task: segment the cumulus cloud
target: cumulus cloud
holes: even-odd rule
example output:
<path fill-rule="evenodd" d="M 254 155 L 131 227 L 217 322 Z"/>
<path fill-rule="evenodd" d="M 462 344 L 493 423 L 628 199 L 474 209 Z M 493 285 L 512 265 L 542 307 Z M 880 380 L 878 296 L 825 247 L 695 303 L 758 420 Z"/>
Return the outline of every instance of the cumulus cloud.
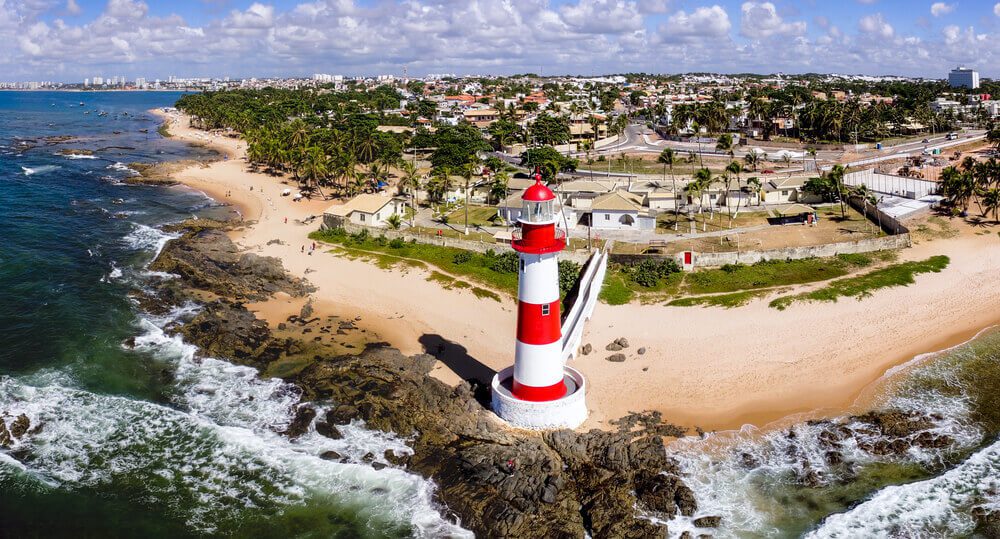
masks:
<path fill-rule="evenodd" d="M 1000 2 L 999 2 L 994 5 L 993 12 L 996 16 L 1000 17 Z"/>
<path fill-rule="evenodd" d="M 936 2 L 932 4 L 930 9 L 931 13 L 934 17 L 939 17 L 950 13 L 955 10 L 956 4 L 947 4 L 943 2 Z"/>
<path fill-rule="evenodd" d="M 969 26 L 948 25 L 937 33 L 923 32 L 918 40 L 909 29 L 895 28 L 879 12 L 860 18 L 851 29 L 835 26 L 831 20 L 837 8 L 823 10 L 824 2 L 807 12 L 818 32 L 811 36 L 804 21 L 777 0 L 740 0 L 739 29 L 724 6 L 665 0 L 294 0 L 290 3 L 248 0 L 235 9 L 208 8 L 197 24 L 177 15 L 152 14 L 145 0 L 107 0 L 100 12 L 74 0 L 0 0 L 0 42 L 10 44 L 0 56 L 0 79 L 81 81 L 84 77 L 121 75 L 162 79 L 169 75 L 200 76 L 298 76 L 319 72 L 351 74 L 400 73 L 405 65 L 410 73 L 449 72 L 475 74 L 524 72 L 567 73 L 726 71 L 794 72 L 821 71 L 927 75 L 941 73 L 956 64 L 1000 65 L 1000 38 Z M 73 6 L 88 8 L 76 17 L 63 19 Z M 958 12 L 964 8 L 953 0 L 946 3 Z"/>
<path fill-rule="evenodd" d="M 732 26 L 728 14 L 725 9 L 718 5 L 714 5 L 710 7 L 699 7 L 690 13 L 680 10 L 669 17 L 665 24 L 661 26 L 660 33 L 664 41 L 671 41 L 702 40 L 727 36 Z"/>
<path fill-rule="evenodd" d="M 643 24 L 643 19 L 638 10 L 635 2 L 627 2 L 620 0 L 580 0 L 577 5 L 567 4 L 561 8 L 563 19 L 569 27 L 588 33 L 601 33 L 640 29 Z"/>
<path fill-rule="evenodd" d="M 65 8 L 66 13 L 73 15 L 79 15 L 82 11 L 80 7 L 75 0 L 67 0 Z"/>
<path fill-rule="evenodd" d="M 765 38 L 775 35 L 795 36 L 803 34 L 806 29 L 806 23 L 801 21 L 795 22 L 786 22 L 778 15 L 775 5 L 770 2 L 757 2 L 749 1 L 743 3 L 741 9 L 741 35 L 756 39 Z"/>
<path fill-rule="evenodd" d="M 859 29 L 864 33 L 873 36 L 888 39 L 893 37 L 895 33 L 894 29 L 889 23 L 885 21 L 881 13 L 877 13 L 863 17 L 859 20 Z"/>

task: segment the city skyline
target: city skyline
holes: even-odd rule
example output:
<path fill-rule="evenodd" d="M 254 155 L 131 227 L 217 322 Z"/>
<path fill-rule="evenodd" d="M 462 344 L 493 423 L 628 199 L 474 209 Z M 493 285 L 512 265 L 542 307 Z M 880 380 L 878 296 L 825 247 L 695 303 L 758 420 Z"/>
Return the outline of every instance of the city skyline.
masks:
<path fill-rule="evenodd" d="M 502 2 L 328 0 L 317 2 L 280 1 L 271 3 L 222 0 L 189 0 L 171 3 L 124 0 L 0 0 L 0 38 L 14 44 L 0 60 L 6 80 L 45 80 L 74 83 L 96 76 L 124 75 L 129 78 L 208 77 L 307 77 L 314 73 L 339 73 L 347 76 L 408 73 L 413 76 L 442 72 L 503 75 L 528 71 L 548 75 L 639 72 L 662 73 L 702 72 L 827 73 L 915 76 L 942 79 L 958 64 L 974 68 L 990 79 L 1000 51 L 1000 2 L 905 2 L 897 0 L 847 0 L 834 6 L 812 0 L 699 2 L 676 0 L 510 0 Z"/>

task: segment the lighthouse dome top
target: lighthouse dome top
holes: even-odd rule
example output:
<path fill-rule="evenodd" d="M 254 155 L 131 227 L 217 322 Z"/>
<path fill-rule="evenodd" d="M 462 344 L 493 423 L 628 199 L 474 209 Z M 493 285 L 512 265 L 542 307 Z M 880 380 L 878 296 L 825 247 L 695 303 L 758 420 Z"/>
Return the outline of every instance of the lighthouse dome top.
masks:
<path fill-rule="evenodd" d="M 555 196 L 551 190 L 541 182 L 542 175 L 536 171 L 535 177 L 536 183 L 524 191 L 522 198 L 524 201 L 539 202 L 554 200 Z"/>

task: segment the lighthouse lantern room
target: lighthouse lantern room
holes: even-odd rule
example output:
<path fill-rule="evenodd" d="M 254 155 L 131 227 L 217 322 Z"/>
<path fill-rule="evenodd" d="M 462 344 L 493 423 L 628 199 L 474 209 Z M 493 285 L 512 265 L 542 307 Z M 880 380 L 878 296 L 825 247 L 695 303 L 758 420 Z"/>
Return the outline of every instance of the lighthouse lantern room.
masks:
<path fill-rule="evenodd" d="M 556 227 L 555 194 L 541 182 L 541 175 L 536 172 L 536 182 L 524 192 L 522 212 L 519 218 L 520 228 L 513 234 L 512 248 L 519 253 L 519 287 L 514 365 L 498 373 L 493 382 L 493 408 L 499 416 L 515 425 L 528 428 L 554 428 L 578 426 L 587 416 L 584 398 L 584 381 L 581 374 L 563 364 L 563 339 L 561 328 L 559 277 L 557 253 L 566 247 L 566 233 Z"/>

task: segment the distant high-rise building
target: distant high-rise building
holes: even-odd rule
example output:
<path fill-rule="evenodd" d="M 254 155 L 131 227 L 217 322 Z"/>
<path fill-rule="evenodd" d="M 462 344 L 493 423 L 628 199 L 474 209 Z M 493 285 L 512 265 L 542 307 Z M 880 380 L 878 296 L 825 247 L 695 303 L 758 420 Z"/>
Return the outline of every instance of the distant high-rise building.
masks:
<path fill-rule="evenodd" d="M 93 78 L 93 82 L 94 86 L 100 86 L 104 84 L 104 80 L 103 77 L 96 76 Z"/>
<path fill-rule="evenodd" d="M 971 89 L 976 89 L 980 87 L 979 77 L 979 73 L 975 70 L 964 67 L 959 67 L 949 73 L 949 83 L 951 87 L 956 88 L 964 87 Z"/>

